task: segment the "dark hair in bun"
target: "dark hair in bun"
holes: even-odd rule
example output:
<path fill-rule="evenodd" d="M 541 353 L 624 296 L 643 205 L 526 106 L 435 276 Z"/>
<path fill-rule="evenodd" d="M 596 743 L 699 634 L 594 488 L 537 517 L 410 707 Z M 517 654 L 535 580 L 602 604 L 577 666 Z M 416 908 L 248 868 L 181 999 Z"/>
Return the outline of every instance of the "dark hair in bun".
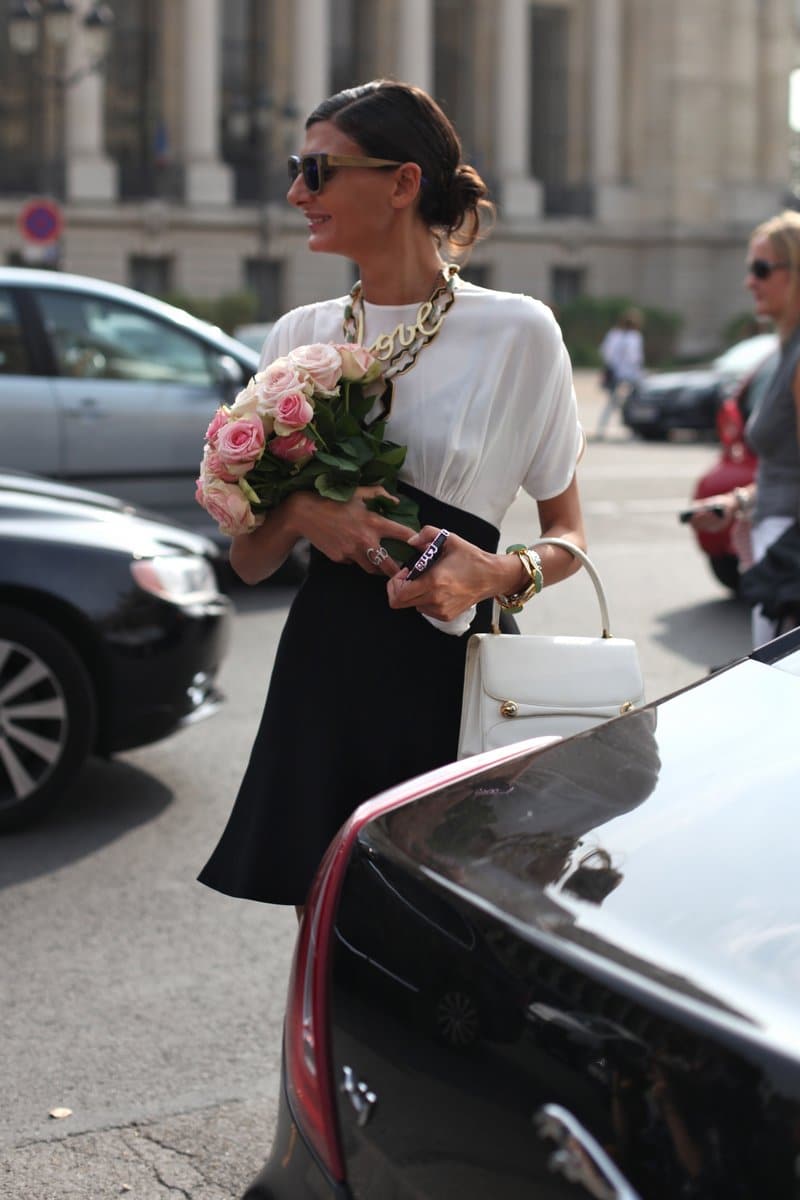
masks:
<path fill-rule="evenodd" d="M 461 161 L 462 149 L 460 140 L 452 124 L 437 103 L 423 90 L 405 83 L 382 79 L 342 91 L 322 102 L 307 119 L 306 127 L 329 120 L 362 148 L 367 156 L 417 163 L 423 174 L 418 213 L 430 228 L 442 234 L 454 251 L 469 249 L 481 235 L 482 216 L 491 219 L 494 215 L 494 206 L 488 197 L 488 188 L 475 169 Z"/>

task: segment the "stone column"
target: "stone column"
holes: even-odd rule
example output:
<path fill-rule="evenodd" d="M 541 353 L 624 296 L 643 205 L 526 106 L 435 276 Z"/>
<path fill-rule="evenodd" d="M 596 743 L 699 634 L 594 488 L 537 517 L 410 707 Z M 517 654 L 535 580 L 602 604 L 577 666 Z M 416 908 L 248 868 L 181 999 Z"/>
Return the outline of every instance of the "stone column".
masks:
<path fill-rule="evenodd" d="M 66 84 L 64 101 L 65 105 L 65 180 L 66 198 L 71 201 L 111 201 L 117 196 L 117 165 L 104 153 L 103 118 L 105 85 L 102 64 L 95 70 L 88 70 L 93 64 L 90 58 L 82 21 L 76 21 L 71 30 L 65 58 L 66 79 L 74 78 L 75 82 Z"/>
<path fill-rule="evenodd" d="M 621 54 L 620 0 L 594 0 L 594 48 L 592 90 L 592 171 L 595 182 L 599 184 L 617 183 L 620 171 L 620 128 Z"/>
<path fill-rule="evenodd" d="M 220 206 L 231 204 L 233 196 L 232 172 L 219 158 L 218 120 L 220 108 L 220 7 L 219 0 L 183 0 L 183 40 L 184 62 L 183 93 L 183 154 L 185 178 L 185 200 L 191 206 L 211 205 Z"/>
<path fill-rule="evenodd" d="M 502 214 L 506 220 L 541 216 L 542 209 L 542 186 L 530 175 L 530 53 L 529 0 L 500 0 L 498 12 L 499 20 L 496 69 L 497 91 L 497 138 L 496 165 Z"/>
<path fill-rule="evenodd" d="M 293 70 L 292 75 L 295 104 L 298 112 L 295 142 L 299 147 L 302 140 L 304 124 L 307 117 L 330 93 L 330 24 L 328 0 L 294 0 Z"/>
<path fill-rule="evenodd" d="M 631 188 L 622 184 L 622 91 L 624 83 L 623 44 L 623 14 L 620 0 L 595 0 L 592 14 L 594 51 L 592 65 L 591 98 L 591 170 L 594 193 L 595 214 L 598 220 L 630 220 Z"/>
<path fill-rule="evenodd" d="M 433 17 L 433 0 L 401 0 L 399 20 L 399 42 L 397 52 L 397 70 L 399 78 L 432 93 L 434 84 Z"/>
<path fill-rule="evenodd" d="M 776 211 L 782 202 L 789 178 L 789 154 L 791 142 L 787 116 L 789 75 L 796 62 L 796 44 L 792 16 L 786 10 L 785 0 L 763 0 L 760 9 L 762 26 L 761 33 L 761 63 L 762 93 L 760 99 L 760 120 L 759 138 L 762 154 L 761 167 L 763 182 L 773 188 L 773 207 Z"/>

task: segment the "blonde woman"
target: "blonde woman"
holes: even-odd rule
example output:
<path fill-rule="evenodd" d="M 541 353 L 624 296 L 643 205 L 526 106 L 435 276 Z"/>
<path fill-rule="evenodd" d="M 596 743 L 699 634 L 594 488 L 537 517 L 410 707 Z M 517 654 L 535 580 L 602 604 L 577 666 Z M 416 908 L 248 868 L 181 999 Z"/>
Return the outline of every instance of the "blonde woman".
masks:
<path fill-rule="evenodd" d="M 751 519 L 752 559 L 759 563 L 771 545 L 800 517 L 800 212 L 786 211 L 760 224 L 753 232 L 748 247 L 745 285 L 751 293 L 756 317 L 771 319 L 780 338 L 780 355 L 775 374 L 757 409 L 748 418 L 745 436 L 759 457 L 756 479 L 751 486 L 703 500 L 703 507 L 691 518 L 695 527 L 713 530 L 724 528 L 738 516 Z M 777 621 L 765 617 L 760 604 L 752 610 L 752 644 L 757 647 L 782 631 Z M 712 515 L 704 506 L 718 503 L 725 510 L 721 516 Z"/>

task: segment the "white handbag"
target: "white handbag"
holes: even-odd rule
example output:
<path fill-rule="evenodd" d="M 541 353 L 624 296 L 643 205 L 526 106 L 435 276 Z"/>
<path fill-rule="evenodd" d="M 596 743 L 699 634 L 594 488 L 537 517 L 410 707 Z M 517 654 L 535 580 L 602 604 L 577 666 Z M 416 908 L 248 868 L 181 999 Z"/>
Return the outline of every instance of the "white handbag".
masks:
<path fill-rule="evenodd" d="M 458 754 L 460 758 L 540 735 L 570 736 L 643 704 L 644 686 L 636 645 L 632 639 L 611 637 L 607 604 L 599 574 L 588 556 L 576 546 L 561 538 L 540 538 L 533 546 L 545 544 L 560 546 L 579 558 L 593 583 L 601 613 L 601 635 L 597 637 L 503 634 L 499 632 L 499 604 L 494 600 L 491 633 L 473 634 L 468 641 Z"/>

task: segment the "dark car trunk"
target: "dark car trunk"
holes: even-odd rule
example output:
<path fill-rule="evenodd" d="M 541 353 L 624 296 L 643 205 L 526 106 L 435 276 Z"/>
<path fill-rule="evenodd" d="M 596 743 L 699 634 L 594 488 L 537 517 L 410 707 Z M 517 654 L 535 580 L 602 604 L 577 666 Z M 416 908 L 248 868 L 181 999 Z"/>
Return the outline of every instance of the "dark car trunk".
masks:
<path fill-rule="evenodd" d="M 349 1183 L 354 1196 L 467 1200 L 596 1197 L 771 1197 L 797 1200 L 800 1117 L 800 1072 L 792 979 L 798 960 L 784 926 L 798 927 L 792 852 L 785 846 L 800 761 L 793 732 L 798 682 L 763 663 L 749 661 L 718 677 L 648 710 L 441 790 L 380 817 L 362 830 L 345 879 L 336 920 L 332 1007 L 334 1080 Z M 781 773 L 772 773 L 769 790 L 742 728 L 750 729 L 765 763 L 785 750 Z M 725 754 L 725 789 L 714 786 L 721 752 Z M 759 856 L 750 854 L 754 827 L 762 831 Z"/>

